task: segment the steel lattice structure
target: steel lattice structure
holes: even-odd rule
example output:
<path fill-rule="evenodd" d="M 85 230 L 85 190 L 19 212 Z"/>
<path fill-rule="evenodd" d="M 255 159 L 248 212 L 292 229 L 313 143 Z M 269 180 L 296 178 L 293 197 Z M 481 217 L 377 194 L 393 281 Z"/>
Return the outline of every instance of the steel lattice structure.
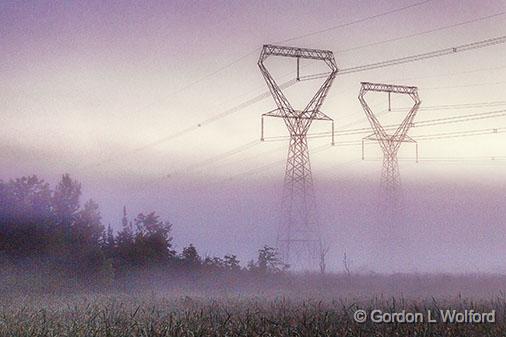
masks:
<path fill-rule="evenodd" d="M 421 102 L 418 95 L 417 87 L 364 82 L 362 82 L 360 92 L 358 97 L 373 130 L 373 134 L 366 137 L 362 140 L 368 140 L 377 141 L 380 145 L 384 154 L 382 176 L 382 184 L 386 192 L 387 199 L 395 198 L 400 185 L 400 177 L 397 156 L 398 151 L 402 142 L 410 142 L 415 143 L 417 142 L 406 134 L 412 125 Z M 404 119 L 393 134 L 388 134 L 368 105 L 364 98 L 365 94 L 370 91 L 388 93 L 389 97 L 391 93 L 409 95 L 414 102 L 414 104 Z"/>
<path fill-rule="evenodd" d="M 285 263 L 305 268 L 315 266 L 322 251 L 322 246 L 319 228 L 319 222 L 313 186 L 307 139 L 308 130 L 314 120 L 332 121 L 332 132 L 334 128 L 332 119 L 319 110 L 338 71 L 332 51 L 270 45 L 264 45 L 258 61 L 258 65 L 276 104 L 276 109 L 262 115 L 262 141 L 264 117 L 273 117 L 282 118 L 290 134 L 290 140 L 284 182 L 282 202 L 282 218 L 278 231 L 277 246 Z M 299 59 L 308 59 L 324 61 L 330 69 L 330 73 L 310 101 L 303 110 L 295 110 L 289 102 L 280 88 L 265 66 L 265 60 L 271 56 L 297 58 L 297 79 L 299 79 Z"/>

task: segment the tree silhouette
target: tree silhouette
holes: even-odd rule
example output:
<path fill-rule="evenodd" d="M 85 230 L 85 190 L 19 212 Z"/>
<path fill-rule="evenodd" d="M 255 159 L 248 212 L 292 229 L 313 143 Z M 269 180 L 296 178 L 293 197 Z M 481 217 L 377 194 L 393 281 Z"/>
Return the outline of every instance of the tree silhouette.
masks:
<path fill-rule="evenodd" d="M 53 194 L 52 201 L 53 210 L 57 225 L 66 230 L 68 230 L 77 218 L 78 217 L 79 201 L 81 194 L 81 185 L 76 181 L 71 179 L 69 175 L 65 173 L 62 177 Z"/>
<path fill-rule="evenodd" d="M 201 265 L 201 258 L 193 244 L 190 244 L 190 245 L 184 248 L 183 249 L 181 256 L 182 265 L 188 268 L 193 269 Z"/>
<path fill-rule="evenodd" d="M 171 230 L 172 225 L 168 222 L 161 221 L 154 211 L 145 215 L 141 213 L 135 218 L 134 223 L 136 227 L 135 242 L 135 249 L 138 260 L 142 265 L 160 263 L 167 260 L 175 255 L 175 252 L 171 250 L 172 244 L 171 245 L 172 237 L 169 235 Z"/>
<path fill-rule="evenodd" d="M 122 227 L 121 231 L 118 233 L 117 240 L 118 247 L 121 249 L 130 249 L 132 245 L 133 247 L 134 241 L 134 236 L 133 227 L 132 223 L 128 220 L 126 206 L 123 207 Z"/>
<path fill-rule="evenodd" d="M 77 214 L 75 221 L 73 225 L 73 238 L 75 242 L 87 244 L 96 244 L 99 240 L 105 228 L 101 224 L 101 217 L 98 204 L 91 199 L 85 203 L 84 208 L 80 210 Z"/>
<path fill-rule="evenodd" d="M 173 248 L 171 232 L 173 226 L 170 222 L 161 220 L 155 212 L 139 213 L 133 220 L 129 220 L 126 207 L 123 208 L 123 215 L 121 219 L 121 227 L 116 236 L 110 224 L 106 228 L 102 225 L 99 205 L 90 199 L 80 207 L 81 184 L 64 173 L 53 191 L 47 183 L 35 176 L 24 177 L 6 182 L 0 180 L 0 253 L 3 263 L 15 263 L 29 260 L 32 265 L 48 267 L 65 273 L 67 277 L 75 278 L 85 282 L 110 281 L 115 277 L 131 275 L 132 271 L 146 271 L 153 267 L 172 272 L 193 272 L 193 276 L 206 277 L 215 273 L 234 273 L 231 281 L 244 274 L 236 255 L 226 255 L 222 258 L 208 256 L 203 260 L 194 245 L 190 244 L 178 255 Z M 261 274 L 276 273 L 288 269 L 279 259 L 276 249 L 265 245 L 258 253 L 257 262 L 252 261 L 247 265 L 250 272 Z"/>
<path fill-rule="evenodd" d="M 287 270 L 289 266 L 282 262 L 276 249 L 267 245 L 258 251 L 258 257 L 256 263 L 250 262 L 248 266 L 249 270 L 255 272 L 262 274 L 273 273 L 278 273 Z"/>
<path fill-rule="evenodd" d="M 103 250 L 106 257 L 108 258 L 112 258 L 115 256 L 116 244 L 117 241 L 115 237 L 114 238 L 114 233 L 112 228 L 110 224 L 107 226 L 107 230 L 104 230 L 100 239 L 100 244 Z"/>
<path fill-rule="evenodd" d="M 241 262 L 237 259 L 236 255 L 225 255 L 224 258 L 224 265 L 227 270 L 231 271 L 236 272 L 241 270 L 240 263 Z"/>
<path fill-rule="evenodd" d="M 35 176 L 31 176 L 12 180 L 6 183 L 0 181 L 0 251 L 4 251 L 8 255 L 15 257 L 25 257 L 46 252 L 50 235 L 52 210 L 51 197 L 51 193 L 49 185 Z"/>

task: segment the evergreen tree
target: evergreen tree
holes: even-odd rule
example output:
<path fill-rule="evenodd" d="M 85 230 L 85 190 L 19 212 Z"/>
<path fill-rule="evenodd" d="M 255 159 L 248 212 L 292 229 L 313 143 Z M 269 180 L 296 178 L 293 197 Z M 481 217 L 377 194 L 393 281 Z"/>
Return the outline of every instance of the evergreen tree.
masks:
<path fill-rule="evenodd" d="M 128 221 L 126 205 L 123 208 L 122 227 L 123 228 L 119 231 L 117 239 L 117 244 L 119 248 L 125 248 L 133 245 L 134 241 L 134 235 L 132 223 Z"/>
<path fill-rule="evenodd" d="M 148 264 L 166 262 L 175 255 L 175 252 L 171 250 L 172 244 L 172 238 L 170 235 L 172 225 L 168 222 L 161 221 L 158 215 L 154 212 L 151 212 L 146 215 L 141 213 L 135 218 L 134 223 L 136 227 L 135 244 L 136 252 L 140 260 L 143 260 L 142 264 Z"/>
<path fill-rule="evenodd" d="M 97 203 L 90 199 L 78 213 L 75 221 L 73 225 L 73 239 L 79 243 L 90 244 L 97 245 L 104 228 L 101 224 L 101 215 L 99 210 L 99 206 Z"/>
<path fill-rule="evenodd" d="M 53 194 L 52 201 L 53 210 L 57 224 L 66 230 L 70 228 L 78 216 L 79 205 L 79 201 L 81 194 L 81 185 L 76 181 L 71 179 L 69 175 L 65 173 L 62 177 Z"/>
<path fill-rule="evenodd" d="M 183 248 L 183 250 L 181 254 L 181 259 L 183 263 L 183 265 L 189 268 L 193 268 L 198 266 L 201 265 L 201 259 L 196 249 L 193 245 L 194 244 L 191 244 L 187 247 Z"/>

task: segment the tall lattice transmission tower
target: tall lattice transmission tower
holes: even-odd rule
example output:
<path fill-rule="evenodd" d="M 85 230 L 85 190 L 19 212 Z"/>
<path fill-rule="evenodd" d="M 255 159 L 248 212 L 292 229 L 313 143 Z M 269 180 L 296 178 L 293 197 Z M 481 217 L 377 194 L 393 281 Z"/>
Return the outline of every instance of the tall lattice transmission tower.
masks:
<path fill-rule="evenodd" d="M 332 121 L 332 132 L 334 128 L 332 119 L 320 110 L 338 70 L 332 51 L 270 45 L 264 45 L 258 61 L 258 65 L 277 106 L 276 109 L 262 115 L 262 141 L 263 133 L 264 117 L 273 117 L 282 118 L 290 134 L 290 140 L 284 182 L 282 201 L 282 216 L 277 238 L 277 246 L 284 262 L 295 268 L 309 269 L 315 266 L 322 253 L 322 245 L 319 220 L 313 186 L 307 139 L 308 130 L 314 120 Z M 323 61 L 330 69 L 323 83 L 303 110 L 295 110 L 265 66 L 265 60 L 271 56 L 295 58 L 297 66 L 297 79 L 299 79 L 299 69 L 300 59 Z"/>
<path fill-rule="evenodd" d="M 368 140 L 377 141 L 380 145 L 383 152 L 383 164 L 381 184 L 385 193 L 384 200 L 390 208 L 395 208 L 399 198 L 400 178 L 398 162 L 397 156 L 401 143 L 406 142 L 416 143 L 417 142 L 406 134 L 412 125 L 421 102 L 418 96 L 418 92 L 417 87 L 364 82 L 362 82 L 360 92 L 358 97 L 373 130 L 373 134 L 366 137 L 362 140 L 362 156 L 363 158 L 364 140 Z M 389 107 L 390 111 L 390 97 L 391 93 L 408 95 L 414 102 L 414 104 L 400 124 L 395 130 L 393 134 L 389 134 L 385 128 L 380 123 L 377 117 L 370 108 L 365 99 L 365 96 L 368 91 L 388 93 Z M 418 158 L 418 146 L 416 152 Z"/>

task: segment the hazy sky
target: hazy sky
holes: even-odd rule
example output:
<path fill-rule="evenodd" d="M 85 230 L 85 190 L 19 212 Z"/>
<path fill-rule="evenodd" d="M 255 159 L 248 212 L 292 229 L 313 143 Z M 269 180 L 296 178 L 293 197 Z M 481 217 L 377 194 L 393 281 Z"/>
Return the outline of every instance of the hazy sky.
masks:
<path fill-rule="evenodd" d="M 173 222 L 178 248 L 192 241 L 207 254 L 238 252 L 243 259 L 250 257 L 264 243 L 274 244 L 277 215 L 287 142 L 251 143 L 259 139 L 260 115 L 274 108 L 270 98 L 208 123 L 204 122 L 266 91 L 266 86 L 256 64 L 262 44 L 284 41 L 289 45 L 333 50 L 340 69 L 416 54 L 505 35 L 506 14 L 482 19 L 506 11 L 506 1 L 451 0 L 427 1 L 421 5 L 340 28 L 328 29 L 422 1 L 387 1 L 106 1 L 1 1 L 0 6 L 0 125 L 0 178 L 4 180 L 35 173 L 53 183 L 65 171 L 82 181 L 85 195 L 100 202 L 105 222 L 118 226 L 122 205 L 126 204 L 132 214 L 155 209 Z M 345 250 L 363 270 L 438 270 L 475 271 L 482 261 L 486 271 L 500 268 L 497 252 L 506 253 L 505 195 L 506 133 L 480 136 L 419 141 L 421 162 L 413 163 L 414 145 L 404 144 L 400 156 L 407 217 L 402 231 L 409 261 L 371 261 L 383 249 L 398 245 L 392 240 L 378 240 L 378 233 L 390 228 L 372 212 L 381 165 L 377 144 L 366 146 L 366 161 L 361 161 L 360 146 L 339 146 L 311 154 L 311 159 L 325 233 L 329 239 L 336 268 L 341 268 L 341 256 Z M 415 120 L 424 120 L 506 109 L 506 45 L 499 45 L 429 60 L 337 77 L 322 110 L 336 120 L 336 130 L 369 126 L 357 98 L 361 81 L 394 83 L 418 86 L 423 105 Z M 411 136 L 506 127 L 506 117 L 412 129 Z M 387 106 L 386 95 L 370 95 L 368 99 L 384 124 L 399 121 L 410 101 L 393 96 L 393 112 L 383 113 Z M 287 89 L 287 97 L 303 106 L 319 84 L 307 82 Z M 284 76 L 279 83 L 294 77 L 295 63 L 270 62 L 273 72 Z M 286 131 L 281 121 L 267 120 L 267 136 L 286 136 Z M 303 63 L 303 75 L 320 71 L 314 63 Z M 328 138 L 310 140 L 312 150 L 330 142 Z M 336 138 L 337 142 L 361 140 L 362 134 Z M 441 107 L 441 105 L 480 103 L 471 108 Z M 418 33 L 473 20 L 474 22 L 423 34 Z M 328 131 L 330 126 L 324 123 L 314 125 L 312 132 Z"/>

